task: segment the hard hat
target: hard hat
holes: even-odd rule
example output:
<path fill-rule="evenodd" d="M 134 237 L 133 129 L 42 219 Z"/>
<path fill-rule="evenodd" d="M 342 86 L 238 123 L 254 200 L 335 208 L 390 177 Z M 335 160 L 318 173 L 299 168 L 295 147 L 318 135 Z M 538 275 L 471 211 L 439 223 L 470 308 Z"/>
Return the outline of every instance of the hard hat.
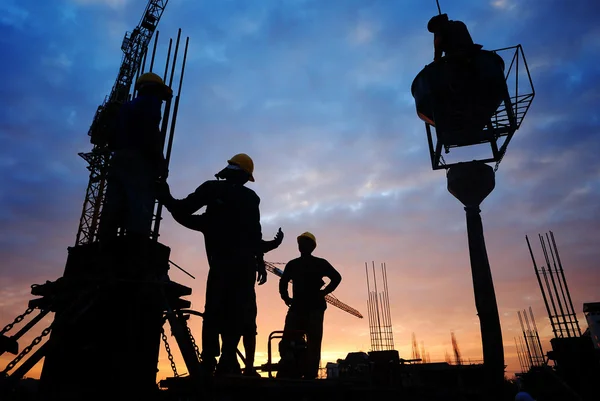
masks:
<path fill-rule="evenodd" d="M 230 159 L 228 161 L 229 164 L 235 165 L 239 167 L 244 171 L 249 174 L 249 181 L 254 182 L 255 180 L 253 176 L 254 166 L 253 160 L 246 153 L 240 153 L 235 155 Z"/>
<path fill-rule="evenodd" d="M 315 245 L 317 244 L 315 236 L 311 233 L 309 232 L 305 232 L 303 233 L 296 238 L 299 240 L 301 239 L 299 238 L 307 238 L 311 240 Z"/>
<path fill-rule="evenodd" d="M 444 13 L 445 14 L 440 14 L 435 16 L 430 19 L 428 23 L 427 28 L 429 32 L 434 33 L 445 23 L 449 21 L 448 16 L 448 15 Z"/>
<path fill-rule="evenodd" d="M 151 72 L 147 72 L 139 76 L 134 87 L 138 90 L 143 87 L 153 85 L 159 86 L 160 88 L 164 90 L 163 94 L 165 95 L 165 99 L 172 96 L 172 89 L 165 84 L 163 80 L 160 76 L 156 74 Z"/>

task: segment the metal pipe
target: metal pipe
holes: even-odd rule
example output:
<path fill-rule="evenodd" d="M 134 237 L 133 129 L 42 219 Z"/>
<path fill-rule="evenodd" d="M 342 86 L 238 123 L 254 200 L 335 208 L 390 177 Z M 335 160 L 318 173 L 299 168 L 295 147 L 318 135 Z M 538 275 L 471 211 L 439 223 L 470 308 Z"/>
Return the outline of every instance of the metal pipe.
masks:
<path fill-rule="evenodd" d="M 540 339 L 537 327 L 531 306 L 529 308 L 531 319 L 535 332 L 535 338 L 539 352 L 542 358 L 544 366 L 546 364 L 546 360 L 545 359 L 542 345 Z"/>
<path fill-rule="evenodd" d="M 167 167 L 169 164 L 172 148 L 175 128 L 177 119 L 179 104 L 183 82 L 184 75 L 189 41 L 189 36 L 186 40 L 186 43 L 184 51 L 184 59 L 183 59 L 177 96 L 176 96 L 169 136 L 166 154 L 165 158 L 167 162 Z"/>
<path fill-rule="evenodd" d="M 552 307 L 554 314 L 550 314 L 549 317 L 550 321 L 555 325 L 556 329 L 555 337 L 562 337 L 562 331 L 560 326 L 560 322 L 557 321 L 557 310 L 551 292 L 550 284 L 544 266 L 541 267 L 541 272 L 544 279 L 545 284 L 550 297 L 550 303 Z"/>
<path fill-rule="evenodd" d="M 140 74 L 142 74 L 145 72 L 146 64 L 147 60 L 148 48 L 146 48 L 142 56 L 142 61 Z"/>
<path fill-rule="evenodd" d="M 525 329 L 521 315 L 521 311 L 518 311 L 518 316 L 522 331 L 527 351 L 527 355 L 530 363 L 530 366 L 533 366 L 533 361 L 531 352 L 527 338 Z"/>
<path fill-rule="evenodd" d="M 150 72 L 153 72 L 153 68 L 155 59 L 156 52 L 158 39 L 159 35 L 159 31 L 156 31 L 156 33 L 154 39 L 153 49 L 149 69 Z"/>
<path fill-rule="evenodd" d="M 167 54 L 166 61 L 165 69 L 163 77 L 163 82 L 167 82 L 167 75 L 169 64 L 173 39 L 171 37 L 169 40 L 169 45 Z"/>
<path fill-rule="evenodd" d="M 518 338 L 514 337 L 515 347 L 516 347 L 517 355 L 519 362 L 522 374 L 523 372 L 524 374 L 524 369 L 523 362 L 522 360 L 520 351 L 518 346 L 517 339 Z"/>
<path fill-rule="evenodd" d="M 388 318 L 388 327 L 390 338 L 390 349 L 394 349 L 393 334 L 393 328 L 391 316 L 391 309 L 389 299 L 389 289 L 387 281 L 387 267 L 385 263 L 382 263 L 382 268 L 384 284 L 385 300 L 386 307 Z"/>
<path fill-rule="evenodd" d="M 573 321 L 572 317 L 575 312 L 569 306 L 565 292 L 563 286 L 563 280 L 559 274 L 557 266 L 556 260 L 550 239 L 548 233 L 546 233 L 546 239 L 548 243 L 549 247 L 549 251 L 554 269 L 554 272 L 556 275 L 560 291 L 560 294 L 557 294 L 558 297 L 562 297 L 562 301 L 564 304 L 567 312 L 566 316 L 569 318 L 567 322 L 565 317 L 565 326 L 568 326 L 569 322 L 571 326 L 571 331 L 575 334 L 576 330 Z M 565 283 L 566 286 L 566 280 Z"/>
<path fill-rule="evenodd" d="M 172 87 L 173 80 L 176 64 L 181 34 L 181 28 L 179 28 L 178 32 L 174 54 L 173 63 L 171 67 L 171 75 L 169 79 L 169 87 Z"/>
<path fill-rule="evenodd" d="M 379 337 L 380 345 L 381 343 L 381 329 L 380 310 L 377 295 L 375 297 L 376 314 L 378 327 Z M 375 294 L 379 294 L 378 293 L 377 286 L 377 281 L 375 271 L 374 261 L 372 261 L 372 268 L 374 276 L 374 282 Z"/>
<path fill-rule="evenodd" d="M 554 237 L 552 230 L 550 233 L 555 251 L 558 263 L 560 270 L 561 276 L 565 284 L 565 286 L 566 292 L 571 309 L 574 311 L 574 309 L 570 293 L 564 273 L 564 272 L 558 251 L 558 250 Z M 581 336 L 581 330 L 578 321 L 575 315 L 575 320 L 579 336 Z"/>
<path fill-rule="evenodd" d="M 526 350 L 525 346 L 523 343 L 523 339 L 521 338 L 519 338 L 519 342 L 524 356 L 523 357 L 524 363 L 526 370 L 528 370 L 532 367 L 530 366 L 532 365 L 528 364 L 528 360 L 525 355 L 527 351 Z"/>
<path fill-rule="evenodd" d="M 374 342 L 373 335 L 372 310 L 371 312 L 371 293 L 370 289 L 369 278 L 367 262 L 365 262 L 366 281 L 367 283 L 367 310 L 369 322 L 369 330 L 371 346 L 371 349 L 373 349 Z"/>
<path fill-rule="evenodd" d="M 189 276 L 193 279 L 195 279 L 195 277 L 185 270 L 170 260 L 169 259 L 169 263 L 170 263 L 183 272 Z"/>
<path fill-rule="evenodd" d="M 166 136 L 169 120 L 172 99 L 168 99 L 166 102 L 161 129 L 162 147 L 164 149 L 166 140 Z M 157 242 L 159 235 L 160 224 L 162 217 L 162 204 L 158 202 L 156 209 L 154 226 L 152 232 L 152 239 Z M 171 74 L 168 87 L 172 87 L 172 83 L 179 45 L 181 33 L 181 28 L 179 28 L 175 49 L 173 56 L 173 61 Z M 167 58 L 165 70 L 165 77 L 164 81 L 166 82 L 166 76 L 169 64 L 169 58 Z M 171 38 L 169 48 L 169 55 L 171 50 L 172 39 Z M 178 104 L 178 97 L 175 97 L 175 103 Z M 173 123 L 170 131 L 174 130 Z M 168 160 L 165 156 L 166 161 L 168 167 Z"/>
<path fill-rule="evenodd" d="M 532 358 L 535 363 L 533 364 L 536 366 L 540 366 L 539 362 L 540 356 L 538 349 L 534 340 L 535 338 L 533 331 L 529 322 L 529 319 L 525 310 L 523 310 L 523 315 L 526 323 L 527 331 L 527 340 L 529 344 L 529 347 L 532 352 Z"/>
<path fill-rule="evenodd" d="M 548 256 L 546 245 L 543 236 L 539 235 L 548 270 L 554 291 L 554 294 L 556 294 L 556 299 L 560 312 L 560 318 L 562 318 L 562 321 L 559 321 L 559 325 L 563 325 L 568 337 L 571 337 L 569 329 L 566 323 L 565 314 L 557 287 L 555 279 L 553 273 L 551 269 L 550 260 Z"/>
<path fill-rule="evenodd" d="M 546 294 L 541 280 L 540 275 L 532 250 L 529 240 L 526 234 L 526 240 L 530 253 L 534 267 L 534 269 L 536 276 L 544 302 L 550 321 L 551 327 L 555 337 L 559 337 L 557 331 L 552 315 Z"/>

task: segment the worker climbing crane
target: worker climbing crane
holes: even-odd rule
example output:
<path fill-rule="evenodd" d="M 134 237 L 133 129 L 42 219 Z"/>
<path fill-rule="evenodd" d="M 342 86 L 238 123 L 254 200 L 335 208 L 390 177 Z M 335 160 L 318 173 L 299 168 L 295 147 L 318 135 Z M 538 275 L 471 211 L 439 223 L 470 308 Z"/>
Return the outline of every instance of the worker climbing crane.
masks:
<path fill-rule="evenodd" d="M 121 46 L 123 53 L 121 64 L 118 71 L 118 75 L 110 93 L 98 108 L 88 133 L 91 142 L 94 146 L 90 152 L 78 154 L 89 163 L 88 169 L 90 173 L 89 179 L 76 238 L 76 245 L 92 243 L 97 240 L 104 201 L 107 188 L 107 171 L 114 145 L 114 133 L 117 129 L 118 112 L 123 104 L 131 98 L 130 93 L 132 85 L 144 72 L 148 54 L 148 47 L 169 0 L 149 0 L 140 22 L 132 31 L 126 33 Z M 155 37 L 154 48 L 149 65 L 149 71 L 152 72 L 154 65 L 154 57 L 158 34 Z M 165 68 L 165 74 L 162 78 L 165 82 L 168 68 Z M 163 137 L 166 130 L 165 126 L 162 130 Z M 169 101 L 167 108 L 171 105 Z"/>

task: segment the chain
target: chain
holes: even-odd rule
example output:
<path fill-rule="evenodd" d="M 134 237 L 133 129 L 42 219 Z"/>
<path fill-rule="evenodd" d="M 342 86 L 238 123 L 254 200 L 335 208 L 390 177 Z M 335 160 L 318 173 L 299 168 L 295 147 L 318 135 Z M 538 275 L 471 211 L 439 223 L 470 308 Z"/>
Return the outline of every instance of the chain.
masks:
<path fill-rule="evenodd" d="M 17 316 L 13 322 L 5 326 L 0 333 L 0 335 L 2 335 L 12 329 L 14 325 L 20 323 L 26 316 L 34 311 L 34 308 L 29 308 L 22 314 Z"/>
<path fill-rule="evenodd" d="M 172 353 L 171 352 L 170 347 L 167 340 L 167 337 L 164 331 L 164 328 L 161 328 L 161 336 L 164 343 L 165 344 L 165 348 L 167 352 L 169 361 L 175 377 L 179 377 L 173 357 Z"/>
<path fill-rule="evenodd" d="M 34 339 L 30 345 L 23 349 L 21 353 L 10 362 L 2 373 L 5 374 L 16 366 L 22 358 L 26 356 L 32 349 L 42 341 L 43 337 L 47 336 L 51 331 L 52 324 L 42 331 L 40 335 Z"/>
<path fill-rule="evenodd" d="M 193 336 L 191 330 L 187 325 L 186 323 L 186 327 L 191 340 L 193 346 L 195 350 L 198 360 L 200 361 L 202 360 L 200 351 L 198 345 L 197 345 Z"/>

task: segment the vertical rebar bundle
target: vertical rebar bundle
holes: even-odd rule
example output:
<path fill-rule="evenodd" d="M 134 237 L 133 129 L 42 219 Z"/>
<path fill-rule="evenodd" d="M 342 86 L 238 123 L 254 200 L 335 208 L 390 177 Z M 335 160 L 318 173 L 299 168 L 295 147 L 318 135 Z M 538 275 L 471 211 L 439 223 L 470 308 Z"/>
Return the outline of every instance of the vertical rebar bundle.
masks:
<path fill-rule="evenodd" d="M 189 37 L 187 37 L 185 43 L 178 84 L 177 93 L 174 98 L 166 101 L 164 109 L 161 129 L 161 133 L 163 140 L 163 150 L 166 144 L 165 157 L 168 166 L 169 165 L 171 154 L 180 99 L 187 57 L 189 41 Z M 170 40 L 163 80 L 173 89 L 173 83 L 179 49 L 181 34 L 181 29 L 180 27 L 176 40 L 171 67 L 171 71 L 169 77 L 167 74 L 170 62 L 172 39 Z M 154 222 L 151 236 L 156 242 L 158 239 L 163 205 L 158 201 L 155 207 Z M 152 57 L 153 62 L 156 48 L 155 44 Z M 171 107 L 173 101 L 173 109 L 171 114 Z M 152 71 L 152 63 L 149 70 Z"/>
<path fill-rule="evenodd" d="M 538 267 L 527 235 L 526 239 L 532 260 L 537 279 L 555 338 L 562 338 L 577 337 L 581 336 L 581 331 L 573 305 L 555 239 L 551 231 L 544 235 L 538 234 L 546 265 Z"/>
<path fill-rule="evenodd" d="M 393 335 L 393 330 L 391 318 L 387 280 L 387 271 L 385 263 L 381 263 L 381 273 L 383 284 L 383 291 L 379 292 L 377 286 L 377 276 L 374 262 L 372 262 L 373 288 L 371 291 L 371 284 L 369 278 L 369 270 L 366 262 L 365 266 L 367 281 L 368 297 L 367 304 L 369 323 L 371 346 L 372 351 L 394 350 Z"/>
<path fill-rule="evenodd" d="M 521 344 L 521 358 L 523 358 L 522 365 L 527 371 L 532 367 L 537 367 L 546 365 L 546 361 L 534 317 L 531 307 L 529 307 L 529 317 L 524 309 L 521 314 L 521 311 L 518 311 L 518 316 L 523 335 L 523 338 Z"/>
<path fill-rule="evenodd" d="M 530 360 L 528 356 L 524 345 L 521 337 L 515 337 L 514 339 L 520 366 L 522 374 L 528 371 L 531 367 Z"/>

